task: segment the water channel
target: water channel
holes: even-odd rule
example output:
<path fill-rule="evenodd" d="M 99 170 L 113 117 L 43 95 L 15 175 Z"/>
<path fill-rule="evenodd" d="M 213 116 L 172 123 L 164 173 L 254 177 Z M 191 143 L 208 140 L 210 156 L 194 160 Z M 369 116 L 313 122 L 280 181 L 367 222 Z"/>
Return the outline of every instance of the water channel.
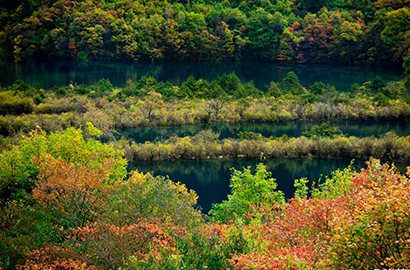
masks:
<path fill-rule="evenodd" d="M 133 163 L 129 164 L 129 170 L 137 170 L 145 173 L 150 172 L 156 175 L 160 175 L 167 176 L 174 181 L 184 183 L 188 188 L 196 191 L 199 197 L 198 204 L 202 209 L 204 213 L 208 213 L 213 203 L 219 203 L 227 199 L 227 194 L 230 194 L 229 181 L 232 167 L 238 170 L 249 166 L 254 170 L 257 164 L 261 162 L 260 160 L 240 159 L 223 159 L 219 160 L 207 160 L 197 161 L 193 160 L 185 161 L 142 163 Z M 264 162 L 271 173 L 272 171 L 272 177 L 276 179 L 278 185 L 278 189 L 283 191 L 287 199 L 293 197 L 295 189 L 294 186 L 294 179 L 299 179 L 305 177 L 310 180 L 308 186 L 311 186 L 312 182 L 322 181 L 334 171 L 338 169 L 343 169 L 350 165 L 351 160 L 343 159 L 316 159 L 312 158 L 298 159 L 290 159 L 281 158 L 277 159 L 266 159 Z M 366 166 L 364 161 L 354 161 L 353 166 L 358 170 Z M 401 172 L 405 172 L 405 167 L 410 164 L 395 164 Z"/>
<path fill-rule="evenodd" d="M 197 125 L 170 127 L 150 127 L 122 129 L 117 130 L 119 135 L 139 143 L 143 143 L 146 141 L 160 141 L 175 136 L 181 137 L 186 136 L 193 136 L 202 130 L 210 129 L 214 132 L 220 133 L 220 139 L 229 138 L 238 138 L 238 132 L 253 132 L 260 133 L 266 137 L 274 136 L 279 137 L 285 135 L 292 137 L 300 137 L 304 131 L 310 130 L 313 125 L 320 125 L 322 122 L 312 121 L 295 121 L 293 122 L 274 122 L 254 123 L 250 122 L 228 123 L 217 123 L 209 125 Z M 373 136 L 378 137 L 390 131 L 394 131 L 398 136 L 406 136 L 410 135 L 410 125 L 404 121 L 397 122 L 387 121 L 379 122 L 332 122 L 331 125 L 337 127 L 346 135 L 351 136 L 362 137 Z"/>
<path fill-rule="evenodd" d="M 278 82 L 282 80 L 290 70 L 295 72 L 304 86 L 308 87 L 318 80 L 335 86 L 338 91 L 347 91 L 354 82 L 359 84 L 373 80 L 377 75 L 386 82 L 400 80 L 403 76 L 401 70 L 359 66 L 351 66 L 307 65 L 287 65 L 274 63 L 220 62 L 158 62 L 150 63 L 104 62 L 83 62 L 24 60 L 15 64 L 13 58 L 0 57 L 0 81 L 3 86 L 11 85 L 16 79 L 21 79 L 29 83 L 36 84 L 46 88 L 50 88 L 56 85 L 67 85 L 71 83 L 86 84 L 93 84 L 102 78 L 109 79 L 114 86 L 123 87 L 128 79 L 135 81 L 144 76 L 151 76 L 159 81 L 168 82 L 178 86 L 192 74 L 196 79 L 202 78 L 211 81 L 226 73 L 234 73 L 244 82 L 253 81 L 256 87 L 265 91 L 271 81 Z"/>

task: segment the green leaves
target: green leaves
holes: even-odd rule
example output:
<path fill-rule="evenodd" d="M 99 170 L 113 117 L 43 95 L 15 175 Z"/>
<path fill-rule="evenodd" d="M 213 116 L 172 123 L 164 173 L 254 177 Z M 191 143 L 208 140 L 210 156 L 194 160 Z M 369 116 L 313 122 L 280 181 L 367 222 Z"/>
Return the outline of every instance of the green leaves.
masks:
<path fill-rule="evenodd" d="M 340 129 L 336 127 L 332 127 L 329 122 L 325 122 L 318 126 L 319 125 L 315 125 L 308 131 L 303 132 L 302 135 L 306 137 L 311 138 L 328 137 L 333 138 L 335 135 L 342 134 L 342 133 Z"/>
<path fill-rule="evenodd" d="M 295 73 L 291 71 L 287 75 L 282 81 L 281 85 L 280 83 L 281 88 L 284 93 L 290 93 L 294 95 L 298 95 L 306 93 L 306 89 L 300 84 L 299 79 Z"/>
<path fill-rule="evenodd" d="M 3 151 L 0 155 L 0 186 L 0 193 L 2 196 L 2 204 L 17 197 L 25 197 L 21 194 L 30 193 L 37 180 L 38 168 L 33 162 L 32 158 L 39 157 L 46 153 L 50 154 L 52 157 L 59 158 L 67 162 L 76 163 L 95 169 L 101 168 L 106 160 L 112 159 L 113 163 L 112 170 L 109 177 L 109 181 L 115 181 L 123 178 L 126 173 L 126 161 L 122 156 L 122 152 L 114 149 L 109 145 L 100 142 L 93 138 L 86 140 L 83 136 L 81 129 L 70 128 L 62 132 L 52 133 L 48 136 L 45 132 L 37 131 L 33 131 L 30 136 L 24 139 L 21 144 L 7 151 Z M 93 133 L 98 132 L 94 129 Z"/>
<path fill-rule="evenodd" d="M 275 204 L 284 202 L 284 195 L 282 191 L 276 191 L 277 185 L 275 179 L 270 177 L 271 173 L 267 171 L 266 166 L 262 163 L 257 165 L 254 175 L 252 173 L 250 168 L 244 168 L 243 171 L 232 169 L 232 173 L 230 185 L 232 194 L 228 195 L 228 199 L 219 204 L 214 204 L 210 213 L 210 215 L 223 222 L 227 222 L 228 220 L 243 219 L 245 213 L 250 213 L 266 204 L 267 205 Z"/>
<path fill-rule="evenodd" d="M 144 174 L 134 171 L 128 180 L 118 183 L 117 187 L 112 191 L 103 214 L 105 220 L 109 220 L 113 224 L 121 226 L 129 225 L 138 220 L 154 221 L 159 220 L 165 222 L 166 220 L 171 221 L 175 224 L 183 226 L 191 226 L 201 221 L 200 212 L 194 208 L 196 204 L 197 196 L 195 192 L 186 188 L 184 184 L 176 183 L 169 179 L 159 176 L 155 177 L 150 174 Z"/>
<path fill-rule="evenodd" d="M 403 43 L 406 32 L 410 30 L 410 10 L 408 7 L 404 7 L 397 10 L 394 10 L 386 13 L 385 17 L 386 23 L 384 30 L 381 33 L 381 37 L 384 43 L 388 45 L 389 49 L 395 52 L 402 43 Z"/>

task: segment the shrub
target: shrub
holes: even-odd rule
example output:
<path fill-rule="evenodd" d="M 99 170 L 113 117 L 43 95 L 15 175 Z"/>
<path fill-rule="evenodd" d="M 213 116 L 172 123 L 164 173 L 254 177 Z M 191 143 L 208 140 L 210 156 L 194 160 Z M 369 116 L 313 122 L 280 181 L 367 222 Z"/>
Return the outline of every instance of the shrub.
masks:
<path fill-rule="evenodd" d="M 329 122 L 325 122 L 320 125 L 319 126 L 315 125 L 308 131 L 302 133 L 303 136 L 310 138 L 310 137 L 314 138 L 323 137 L 328 137 L 333 138 L 335 135 L 340 134 L 341 134 L 341 130 L 340 129 L 336 127 L 332 127 Z"/>
<path fill-rule="evenodd" d="M 196 204 L 197 196 L 195 192 L 186 188 L 183 184 L 174 182 L 167 178 L 159 176 L 155 177 L 150 174 L 144 174 L 134 171 L 131 175 L 129 179 L 118 184 L 109 197 L 104 214 L 105 218 L 111 223 L 120 226 L 126 226 L 131 224 L 138 220 L 154 221 L 159 220 L 163 221 L 170 220 L 174 223 L 183 226 L 190 226 L 200 221 L 200 212 L 194 208 Z"/>
<path fill-rule="evenodd" d="M 47 134 L 38 130 L 34 131 L 22 141 L 20 145 L 14 147 L 10 150 L 5 151 L 0 154 L 0 184 L 1 204 L 4 204 L 6 200 L 14 199 L 20 197 L 25 197 L 25 194 L 30 193 L 32 189 L 37 181 L 38 167 L 32 160 L 33 157 L 39 157 L 43 154 L 48 153 L 53 157 L 74 163 L 78 163 L 95 169 L 104 167 L 104 161 L 112 158 L 113 164 L 110 174 L 110 181 L 121 179 L 125 176 L 126 172 L 125 168 L 126 160 L 122 158 L 122 152 L 114 149 L 110 146 L 102 143 L 93 138 L 85 139 L 80 129 L 70 128 L 62 132 Z"/>
<path fill-rule="evenodd" d="M 377 159 L 368 163 L 368 168 L 353 178 L 352 190 L 348 196 L 340 196 L 339 204 L 346 205 L 345 210 L 332 219 L 333 234 L 330 244 L 332 258 L 336 266 L 355 269 L 366 268 L 400 268 L 407 267 L 410 263 L 410 236 L 408 228 L 410 227 L 410 218 L 408 214 L 410 210 L 410 194 L 408 188 L 410 184 L 408 177 L 398 174 L 394 167 L 390 168 L 387 164 L 381 165 Z"/>
<path fill-rule="evenodd" d="M 232 175 L 230 181 L 230 185 L 232 194 L 228 195 L 228 199 L 219 204 L 214 204 L 210 212 L 210 215 L 223 222 L 233 219 L 242 219 L 244 214 L 252 211 L 254 207 L 259 207 L 266 203 L 266 204 L 284 203 L 284 194 L 280 191 L 275 191 L 277 186 L 275 179 L 271 178 L 270 179 L 271 173 L 266 170 L 266 166 L 262 163 L 257 165 L 255 174 L 252 174 L 250 168 L 246 168 L 242 171 L 238 171 L 232 168 Z"/>

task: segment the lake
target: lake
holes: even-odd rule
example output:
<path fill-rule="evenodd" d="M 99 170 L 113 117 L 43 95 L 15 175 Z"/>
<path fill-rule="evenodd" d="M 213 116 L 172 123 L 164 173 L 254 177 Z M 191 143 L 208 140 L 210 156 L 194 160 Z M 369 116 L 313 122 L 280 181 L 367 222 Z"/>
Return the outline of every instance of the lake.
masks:
<path fill-rule="evenodd" d="M 254 123 L 250 122 L 228 123 L 216 123 L 209 125 L 197 125 L 170 127 L 150 127 L 138 128 L 118 129 L 119 134 L 126 138 L 134 141 L 137 143 L 143 143 L 146 141 L 160 141 L 175 136 L 183 137 L 184 136 L 193 136 L 202 130 L 210 128 L 212 131 L 220 133 L 220 139 L 229 138 L 238 138 L 238 133 L 246 131 L 260 133 L 265 137 L 274 136 L 279 137 L 285 134 L 292 137 L 297 137 L 301 136 L 302 132 L 309 130 L 314 125 L 320 125 L 322 122 L 314 121 L 296 121 L 292 122 L 274 122 Z M 404 121 L 397 122 L 389 121 L 382 121 L 378 122 L 331 122 L 331 125 L 339 128 L 344 134 L 357 137 L 378 136 L 390 131 L 394 131 L 398 136 L 406 136 L 410 135 L 410 125 Z"/>
<path fill-rule="evenodd" d="M 372 80 L 377 76 L 386 82 L 402 79 L 402 71 L 398 70 L 383 68 L 351 66 L 307 65 L 288 65 L 273 63 L 205 62 L 160 62 L 150 63 L 104 62 L 90 62 L 54 61 L 24 60 L 18 63 L 14 62 L 13 58 L 1 57 L 0 62 L 0 81 L 3 86 L 11 85 L 15 80 L 20 79 L 32 84 L 36 84 L 46 88 L 50 88 L 56 85 L 67 85 L 73 82 L 80 84 L 93 84 L 102 78 L 108 78 L 114 86 L 123 87 L 128 79 L 135 81 L 144 76 L 151 76 L 162 82 L 168 81 L 178 86 L 192 74 L 197 79 L 201 78 L 210 81 L 217 78 L 225 73 L 234 73 L 244 82 L 253 81 L 256 87 L 265 91 L 271 81 L 278 82 L 282 80 L 290 70 L 297 74 L 302 84 L 307 87 L 318 81 L 333 85 L 340 91 L 347 91 L 353 83 L 361 83 Z"/>
<path fill-rule="evenodd" d="M 271 63 L 234 63 L 167 62 L 155 63 L 95 62 L 80 63 L 67 61 L 44 61 L 24 60 L 16 64 L 12 58 L 1 57 L 0 62 L 0 82 L 2 86 L 10 85 L 17 79 L 46 88 L 50 88 L 56 85 L 67 85 L 71 83 L 86 84 L 93 84 L 103 78 L 109 79 L 115 87 L 123 87 L 129 79 L 136 81 L 144 76 L 151 76 L 161 81 L 179 85 L 191 75 L 210 81 L 217 78 L 225 73 L 234 73 L 244 82 L 253 81 L 256 87 L 265 91 L 271 81 L 279 82 L 291 71 L 295 72 L 304 86 L 308 87 L 318 80 L 333 85 L 340 91 L 347 91 L 353 83 L 361 83 L 372 80 L 377 76 L 386 82 L 400 80 L 403 76 L 401 70 L 395 70 L 379 68 L 347 66 L 305 65 L 287 65 Z M 250 166 L 254 168 L 259 161 L 255 160 L 241 159 L 235 160 L 223 159 L 221 160 L 185 161 L 154 163 L 130 163 L 129 169 L 137 169 L 143 172 L 152 172 L 156 175 L 168 175 L 172 180 L 184 182 L 189 189 L 194 189 L 199 195 L 198 203 L 206 214 L 214 203 L 218 203 L 225 199 L 230 192 L 229 185 L 230 167 L 240 169 L 245 166 Z M 350 164 L 350 160 L 306 159 L 271 159 L 264 162 L 277 180 L 279 189 L 284 191 L 287 198 L 292 198 L 294 191 L 293 180 L 306 177 L 312 181 L 316 181 L 320 178 L 339 168 L 344 168 Z M 284 134 L 291 136 L 299 136 L 304 131 L 319 122 L 302 122 L 272 123 L 252 123 L 214 124 L 209 127 L 216 132 L 220 132 L 220 138 L 237 137 L 238 131 L 249 131 L 261 133 L 265 136 L 280 136 Z M 358 123 L 350 122 L 331 123 L 337 126 L 346 134 L 358 136 L 377 136 L 393 129 L 398 135 L 409 135 L 410 131 L 406 124 L 401 122 Z M 203 129 L 208 128 L 205 124 L 193 126 L 166 128 L 168 127 L 121 130 L 123 135 L 138 142 L 158 140 L 170 137 L 175 134 L 179 136 L 192 135 Z M 354 163 L 358 167 L 364 167 L 364 161 Z"/>
<path fill-rule="evenodd" d="M 127 170 L 137 170 L 141 172 L 151 172 L 155 175 L 160 175 L 167 176 L 174 181 L 184 183 L 188 188 L 196 191 L 199 197 L 198 204 L 202 209 L 203 213 L 208 213 L 213 203 L 219 203 L 227 199 L 227 196 L 230 192 L 229 181 L 232 167 L 238 170 L 250 166 L 253 171 L 260 160 L 242 159 L 220 159 L 218 160 L 199 160 L 141 163 L 130 163 Z M 295 190 L 293 183 L 295 179 L 299 179 L 305 177 L 310 180 L 307 186 L 311 187 L 312 182 L 317 182 L 320 178 L 322 181 L 334 171 L 338 169 L 343 169 L 350 165 L 351 160 L 343 159 L 317 159 L 313 158 L 295 159 L 277 158 L 279 159 L 268 159 L 264 160 L 268 170 L 272 173 L 272 177 L 276 179 L 278 185 L 278 189 L 283 191 L 287 199 L 293 197 Z M 365 167 L 365 161 L 354 161 L 353 166 L 358 170 Z M 398 163 L 396 165 L 401 172 L 404 172 L 406 167 L 410 164 Z"/>

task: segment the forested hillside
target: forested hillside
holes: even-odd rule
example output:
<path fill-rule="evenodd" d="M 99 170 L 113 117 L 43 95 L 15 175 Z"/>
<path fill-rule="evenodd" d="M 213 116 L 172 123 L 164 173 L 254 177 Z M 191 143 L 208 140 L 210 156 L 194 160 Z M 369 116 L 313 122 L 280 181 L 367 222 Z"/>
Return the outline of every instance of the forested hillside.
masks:
<path fill-rule="evenodd" d="M 384 65 L 401 65 L 409 71 L 410 65 L 410 12 L 408 0 L 363 0 L 359 1 L 345 0 L 272 0 L 220 1 L 198 0 L 189 1 L 99 0 L 74 1 L 70 0 L 23 0 L 13 1 L 8 0 L 0 2 L 0 43 L 4 53 L 10 53 L 18 57 L 34 56 L 86 60 L 90 59 L 153 60 L 238 61 L 275 61 L 279 62 Z"/>

